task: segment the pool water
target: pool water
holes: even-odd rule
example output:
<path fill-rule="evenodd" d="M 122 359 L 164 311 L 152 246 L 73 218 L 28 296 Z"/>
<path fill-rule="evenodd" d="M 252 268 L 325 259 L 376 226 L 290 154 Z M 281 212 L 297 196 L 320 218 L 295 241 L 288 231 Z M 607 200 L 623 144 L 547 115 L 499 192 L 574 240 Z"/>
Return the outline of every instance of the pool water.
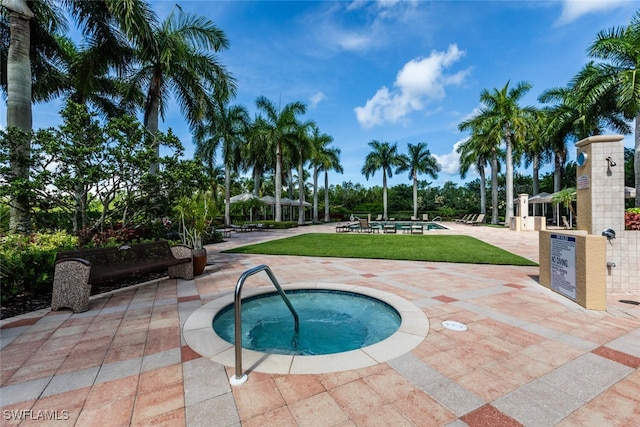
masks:
<path fill-rule="evenodd" d="M 313 355 L 331 354 L 353 350 L 374 344 L 387 338 L 397 331 L 401 323 L 401 318 L 398 312 L 386 303 L 371 297 L 350 292 L 313 289 L 287 291 L 286 294 L 299 317 L 299 333 L 295 332 L 293 316 L 280 296 L 274 292 L 250 298 L 242 301 L 242 347 L 257 351 L 276 354 Z M 213 328 L 219 336 L 230 343 L 234 343 L 234 303 L 219 312 L 213 319 Z"/>
<path fill-rule="evenodd" d="M 396 221 L 394 222 L 390 222 L 386 223 L 387 224 L 395 225 L 396 230 L 400 231 L 405 227 L 409 227 L 413 225 L 422 225 L 424 230 L 445 230 L 448 228 L 437 223 L 431 222 L 421 222 L 417 221 L 409 222 L 404 222 Z M 382 227 L 385 223 L 381 222 L 371 222 L 372 227 Z"/>

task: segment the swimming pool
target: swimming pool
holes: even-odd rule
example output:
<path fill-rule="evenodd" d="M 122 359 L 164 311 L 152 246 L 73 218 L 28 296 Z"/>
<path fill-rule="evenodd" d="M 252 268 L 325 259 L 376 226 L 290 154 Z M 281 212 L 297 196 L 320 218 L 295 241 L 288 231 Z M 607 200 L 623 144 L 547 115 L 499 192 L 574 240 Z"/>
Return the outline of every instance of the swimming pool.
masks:
<path fill-rule="evenodd" d="M 384 226 L 394 225 L 397 231 L 408 229 L 413 226 L 422 226 L 424 231 L 431 230 L 447 230 L 448 228 L 440 224 L 433 222 L 411 221 L 394 221 L 380 222 L 372 221 L 370 226 L 381 228 Z"/>

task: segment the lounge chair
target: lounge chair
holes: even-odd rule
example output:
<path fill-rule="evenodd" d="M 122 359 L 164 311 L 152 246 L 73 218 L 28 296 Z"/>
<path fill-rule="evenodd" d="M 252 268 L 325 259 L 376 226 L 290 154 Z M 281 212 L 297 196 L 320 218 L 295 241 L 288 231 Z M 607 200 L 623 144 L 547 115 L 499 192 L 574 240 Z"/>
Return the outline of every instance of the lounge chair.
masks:
<path fill-rule="evenodd" d="M 478 225 L 484 222 L 485 214 L 479 214 L 474 220 L 468 223 L 470 225 Z"/>
<path fill-rule="evenodd" d="M 376 221 L 382 221 L 383 219 L 382 214 L 378 214 L 378 215 L 375 220 Z"/>
<path fill-rule="evenodd" d="M 473 215 L 469 214 L 465 214 L 462 218 L 455 219 L 454 222 L 459 223 L 463 223 L 470 219 L 470 217 Z"/>
<path fill-rule="evenodd" d="M 463 224 L 468 224 L 474 221 L 475 221 L 479 214 L 473 214 L 465 220 L 460 222 Z"/>
<path fill-rule="evenodd" d="M 367 219 L 359 219 L 359 225 L 358 232 L 361 232 L 372 233 L 374 230 L 369 223 Z"/>
<path fill-rule="evenodd" d="M 423 234 L 424 230 L 422 225 L 415 224 L 411 226 L 411 234 Z"/>
<path fill-rule="evenodd" d="M 427 214 L 423 214 L 422 217 L 422 221 L 429 221 L 429 215 Z"/>
<path fill-rule="evenodd" d="M 385 224 L 383 227 L 383 231 L 385 234 L 388 233 L 394 233 L 392 234 L 398 233 L 394 224 Z"/>
<path fill-rule="evenodd" d="M 411 221 L 417 221 L 419 220 L 417 216 L 413 216 L 412 214 L 411 219 Z"/>

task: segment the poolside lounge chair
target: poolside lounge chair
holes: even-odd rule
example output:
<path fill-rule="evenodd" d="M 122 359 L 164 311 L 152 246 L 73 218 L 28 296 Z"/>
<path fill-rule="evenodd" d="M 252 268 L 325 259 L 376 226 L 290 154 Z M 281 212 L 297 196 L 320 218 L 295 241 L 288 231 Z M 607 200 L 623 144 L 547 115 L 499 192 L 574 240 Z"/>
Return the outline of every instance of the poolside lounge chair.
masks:
<path fill-rule="evenodd" d="M 474 220 L 468 223 L 470 225 L 478 225 L 484 222 L 485 214 L 479 214 Z"/>
<path fill-rule="evenodd" d="M 382 221 L 383 219 L 382 214 L 378 214 L 375 220 L 376 221 Z"/>
<path fill-rule="evenodd" d="M 424 225 L 413 224 L 411 227 L 411 234 L 423 234 L 424 231 L 423 226 Z"/>
<path fill-rule="evenodd" d="M 394 224 L 384 224 L 383 229 L 383 231 L 385 234 L 390 233 L 394 233 L 392 234 L 398 233 Z"/>
<path fill-rule="evenodd" d="M 427 214 L 423 214 L 422 217 L 422 221 L 429 221 L 429 215 Z"/>
<path fill-rule="evenodd" d="M 475 221 L 479 214 L 471 214 L 466 220 L 459 222 L 463 224 L 468 224 L 474 221 Z"/>
<path fill-rule="evenodd" d="M 359 227 L 356 231 L 361 232 L 372 233 L 374 230 L 369 223 L 370 222 L 366 219 L 359 219 Z"/>
<path fill-rule="evenodd" d="M 472 214 L 466 214 L 461 218 L 455 219 L 454 222 L 459 223 L 463 223 L 470 219 L 470 216 L 471 218 Z"/>
<path fill-rule="evenodd" d="M 416 216 L 411 215 L 413 216 L 411 216 L 411 221 L 417 221 L 420 219 Z"/>

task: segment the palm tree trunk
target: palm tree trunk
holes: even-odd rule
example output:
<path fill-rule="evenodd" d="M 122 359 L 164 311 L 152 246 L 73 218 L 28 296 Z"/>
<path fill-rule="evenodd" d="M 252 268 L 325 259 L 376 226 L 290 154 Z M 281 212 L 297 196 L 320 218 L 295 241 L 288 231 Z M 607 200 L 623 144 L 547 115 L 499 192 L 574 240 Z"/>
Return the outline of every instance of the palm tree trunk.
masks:
<path fill-rule="evenodd" d="M 505 171 L 506 178 L 506 202 L 505 225 L 510 227 L 510 220 L 513 216 L 513 163 L 512 148 L 511 133 L 507 128 L 507 132 L 505 136 L 506 142 L 506 173 Z"/>
<path fill-rule="evenodd" d="M 231 222 L 230 215 L 230 198 L 231 174 L 228 165 L 225 165 L 225 206 L 224 221 L 226 227 L 230 226 Z"/>
<path fill-rule="evenodd" d="M 282 156 L 281 143 L 277 141 L 276 148 L 276 159 L 275 182 L 275 222 L 282 222 L 282 206 L 281 201 L 282 179 Z"/>
<path fill-rule="evenodd" d="M 480 206 L 481 214 L 486 214 L 486 176 L 485 169 L 484 165 L 479 165 L 478 170 L 480 178 Z"/>
<path fill-rule="evenodd" d="M 314 224 L 319 223 L 318 212 L 318 179 L 319 171 L 318 167 L 314 167 L 313 176 L 313 216 L 312 220 Z"/>
<path fill-rule="evenodd" d="M 304 189 L 304 175 L 303 163 L 301 160 L 298 165 L 298 191 L 299 195 L 298 200 L 299 200 L 298 213 L 298 225 L 305 225 L 304 199 L 305 194 Z"/>
<path fill-rule="evenodd" d="M 7 127 L 15 127 L 23 131 L 28 132 L 32 130 L 31 78 L 30 55 L 30 30 L 29 21 L 34 16 L 24 0 L 16 0 L 14 1 L 3 1 L 3 5 L 9 10 L 10 38 L 7 66 Z M 29 137 L 21 137 L 20 141 L 11 148 L 11 155 L 10 167 L 12 175 L 19 180 L 27 180 L 29 173 L 29 163 L 31 146 Z M 28 232 L 30 223 L 28 194 L 22 192 L 10 200 L 10 229 L 19 232 Z"/>
<path fill-rule="evenodd" d="M 554 156 L 554 188 L 553 192 L 555 193 L 561 190 L 562 171 L 562 167 L 564 163 L 564 158 L 563 160 L 562 155 L 556 152 Z"/>
<path fill-rule="evenodd" d="M 147 97 L 147 103 L 145 107 L 144 122 L 145 127 L 152 137 L 152 143 L 154 146 L 156 159 L 150 164 L 149 173 L 153 175 L 157 174 L 159 167 L 158 161 L 160 153 L 160 148 L 155 137 L 159 128 L 159 108 L 161 96 L 160 95 L 160 86 L 161 76 L 156 74 L 151 81 Z"/>
<path fill-rule="evenodd" d="M 328 175 L 328 171 L 325 170 L 324 184 L 325 192 L 324 199 L 325 197 L 325 222 L 330 222 L 329 200 L 329 194 Z"/>
<path fill-rule="evenodd" d="M 383 218 L 386 219 L 388 218 L 387 212 L 387 177 L 386 172 L 383 168 Z"/>
<path fill-rule="evenodd" d="M 498 183 L 498 168 L 497 153 L 494 147 L 492 151 L 491 176 L 492 174 L 491 182 L 492 204 L 492 224 L 498 224 L 499 220 L 498 215 L 498 191 L 497 187 Z"/>
<path fill-rule="evenodd" d="M 414 173 L 412 179 L 413 177 L 413 215 L 416 219 L 417 217 L 417 211 L 418 209 L 417 204 L 418 200 L 417 193 L 417 189 L 418 183 L 416 174 Z"/>

